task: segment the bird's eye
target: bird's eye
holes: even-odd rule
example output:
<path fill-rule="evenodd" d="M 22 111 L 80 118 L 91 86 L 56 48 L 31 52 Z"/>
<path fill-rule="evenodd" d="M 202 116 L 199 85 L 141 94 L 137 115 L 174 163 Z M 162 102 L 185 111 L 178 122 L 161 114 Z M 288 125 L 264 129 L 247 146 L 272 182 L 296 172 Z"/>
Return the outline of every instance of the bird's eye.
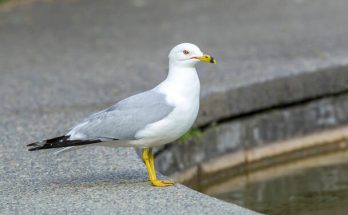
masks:
<path fill-rule="evenodd" d="M 188 50 L 183 50 L 183 52 L 186 56 L 187 55 L 190 53 Z"/>

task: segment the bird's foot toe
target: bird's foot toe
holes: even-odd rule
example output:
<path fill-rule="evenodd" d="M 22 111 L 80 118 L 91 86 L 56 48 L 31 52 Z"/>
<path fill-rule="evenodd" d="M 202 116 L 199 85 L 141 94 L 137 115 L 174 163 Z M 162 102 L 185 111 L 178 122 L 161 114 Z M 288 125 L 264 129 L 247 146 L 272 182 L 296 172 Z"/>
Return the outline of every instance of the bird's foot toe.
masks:
<path fill-rule="evenodd" d="M 175 183 L 171 181 L 165 180 L 152 180 L 151 183 L 153 186 L 160 187 L 165 187 L 174 185 Z"/>

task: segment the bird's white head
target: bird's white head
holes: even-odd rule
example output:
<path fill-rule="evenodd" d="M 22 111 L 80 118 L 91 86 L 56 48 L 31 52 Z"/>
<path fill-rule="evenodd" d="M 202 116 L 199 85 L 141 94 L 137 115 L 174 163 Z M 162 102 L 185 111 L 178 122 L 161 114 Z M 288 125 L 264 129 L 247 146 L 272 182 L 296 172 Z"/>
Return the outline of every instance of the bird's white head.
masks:
<path fill-rule="evenodd" d="M 169 56 L 169 62 L 171 66 L 188 67 L 194 67 L 196 63 L 200 61 L 205 62 L 216 64 L 216 60 L 212 57 L 210 55 L 204 54 L 202 52 L 196 45 L 189 43 L 181 43 L 173 48 L 170 52 L 168 58 Z"/>

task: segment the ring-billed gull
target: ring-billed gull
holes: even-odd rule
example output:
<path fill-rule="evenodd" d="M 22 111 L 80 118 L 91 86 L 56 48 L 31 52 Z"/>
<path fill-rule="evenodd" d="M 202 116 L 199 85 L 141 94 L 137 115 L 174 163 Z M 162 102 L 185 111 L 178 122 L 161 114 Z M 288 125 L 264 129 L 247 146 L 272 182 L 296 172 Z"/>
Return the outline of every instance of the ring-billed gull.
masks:
<path fill-rule="evenodd" d="M 169 54 L 169 70 L 167 78 L 162 82 L 151 90 L 143 92 L 127 98 L 104 110 L 91 115 L 73 128 L 65 135 L 27 145 L 30 151 L 55 148 L 63 148 L 61 151 L 77 148 L 81 146 L 98 145 L 116 147 L 138 147 L 142 148 L 142 158 L 146 166 L 149 176 L 150 183 L 155 186 L 169 186 L 175 184 L 170 181 L 158 180 L 156 176 L 152 147 L 163 145 L 172 142 L 180 137 L 191 128 L 198 114 L 199 106 L 200 82 L 195 67 L 196 63 L 200 61 L 211 63 L 216 63 L 214 58 L 201 52 L 201 51 L 196 45 L 188 43 L 183 43 L 174 47 Z"/>

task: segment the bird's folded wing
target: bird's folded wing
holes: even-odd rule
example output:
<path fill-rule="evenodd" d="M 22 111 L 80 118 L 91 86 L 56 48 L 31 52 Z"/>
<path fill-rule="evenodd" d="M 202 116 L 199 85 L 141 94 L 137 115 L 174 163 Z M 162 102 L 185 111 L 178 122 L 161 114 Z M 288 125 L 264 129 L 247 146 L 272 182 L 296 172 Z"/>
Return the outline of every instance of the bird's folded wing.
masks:
<path fill-rule="evenodd" d="M 167 116 L 175 108 L 167 103 L 165 95 L 153 90 L 151 90 L 130 97 L 121 101 L 107 109 L 92 115 L 76 126 L 68 133 L 71 139 L 98 140 L 134 140 L 137 132 L 152 123 L 159 121 Z"/>

